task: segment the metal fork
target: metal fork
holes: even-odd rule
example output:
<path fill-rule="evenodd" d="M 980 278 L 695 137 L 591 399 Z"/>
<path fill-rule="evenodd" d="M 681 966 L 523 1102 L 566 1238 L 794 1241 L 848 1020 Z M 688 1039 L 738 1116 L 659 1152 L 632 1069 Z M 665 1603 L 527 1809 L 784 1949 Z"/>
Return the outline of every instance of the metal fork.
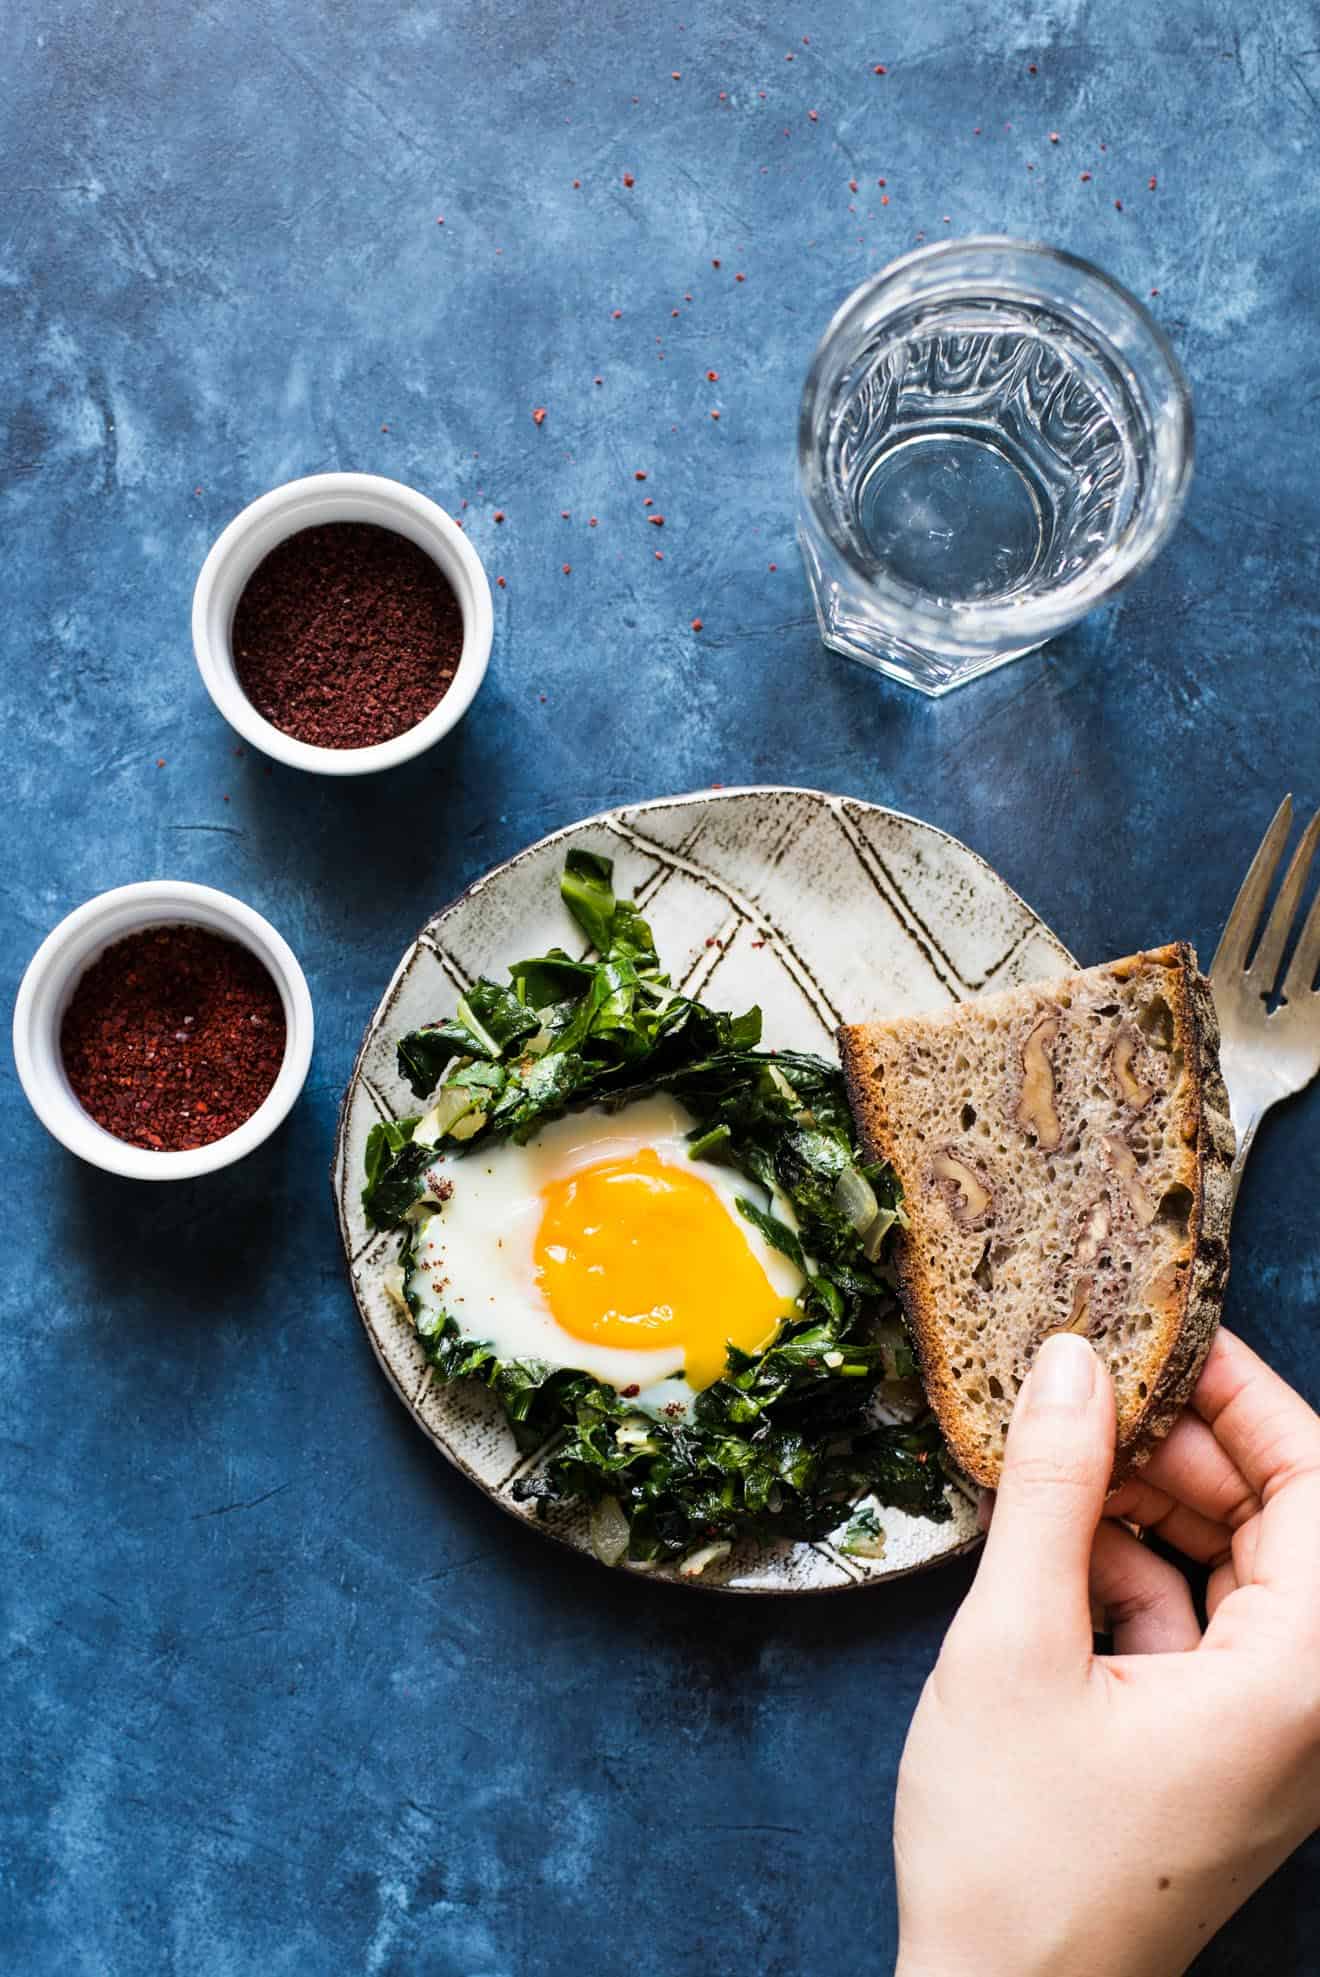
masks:
<path fill-rule="evenodd" d="M 1320 896 L 1311 904 L 1286 973 L 1279 984 L 1280 969 L 1320 833 L 1320 810 L 1310 820 L 1293 856 L 1263 934 L 1252 953 L 1252 945 L 1293 821 L 1291 794 L 1280 805 L 1243 882 L 1211 964 L 1210 979 L 1221 1028 L 1221 1064 L 1237 1144 L 1231 1178 L 1234 1199 L 1261 1117 L 1279 1100 L 1301 1090 L 1320 1070 L 1320 995 L 1313 987 L 1320 962 Z M 1277 990 L 1282 999 L 1272 1011 L 1266 1006 Z"/>

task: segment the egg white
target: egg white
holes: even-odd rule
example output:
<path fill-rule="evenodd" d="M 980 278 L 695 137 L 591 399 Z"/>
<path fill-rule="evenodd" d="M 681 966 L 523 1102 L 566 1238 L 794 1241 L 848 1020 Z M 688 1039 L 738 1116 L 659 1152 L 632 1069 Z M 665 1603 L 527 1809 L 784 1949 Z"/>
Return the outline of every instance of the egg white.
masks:
<path fill-rule="evenodd" d="M 409 1289 L 424 1313 L 449 1314 L 467 1337 L 489 1343 L 501 1359 L 535 1359 L 586 1373 L 619 1389 L 637 1386 L 636 1408 L 671 1418 L 688 1411 L 696 1393 L 685 1377 L 682 1344 L 646 1351 L 608 1347 L 572 1337 L 557 1324 L 537 1282 L 533 1252 L 544 1207 L 541 1192 L 549 1183 L 599 1161 L 632 1157 L 649 1147 L 668 1165 L 689 1167 L 709 1185 L 759 1261 L 777 1296 L 792 1300 L 803 1286 L 803 1275 L 786 1255 L 772 1247 L 736 1207 L 738 1195 L 765 1204 L 763 1191 L 738 1171 L 709 1161 L 691 1162 L 685 1136 L 696 1122 L 677 1100 L 661 1093 L 610 1114 L 596 1108 L 555 1120 L 524 1146 L 505 1143 L 444 1162 L 441 1170 L 453 1187 L 448 1199 L 418 1234 Z"/>

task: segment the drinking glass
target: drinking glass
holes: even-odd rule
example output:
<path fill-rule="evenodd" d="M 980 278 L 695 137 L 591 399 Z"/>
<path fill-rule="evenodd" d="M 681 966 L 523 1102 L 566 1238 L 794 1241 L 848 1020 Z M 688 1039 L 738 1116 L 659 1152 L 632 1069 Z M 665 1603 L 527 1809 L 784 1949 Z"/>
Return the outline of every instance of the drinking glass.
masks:
<path fill-rule="evenodd" d="M 826 328 L 806 381 L 799 420 L 799 537 L 825 643 L 927 694 L 939 695 L 1040 645 L 1088 612 L 1157 555 L 1178 520 L 1193 468 L 1193 419 L 1188 386 L 1167 339 L 1140 302 L 1104 273 L 1080 258 L 1045 245 L 989 236 L 939 243 L 904 256 L 854 292 Z"/>

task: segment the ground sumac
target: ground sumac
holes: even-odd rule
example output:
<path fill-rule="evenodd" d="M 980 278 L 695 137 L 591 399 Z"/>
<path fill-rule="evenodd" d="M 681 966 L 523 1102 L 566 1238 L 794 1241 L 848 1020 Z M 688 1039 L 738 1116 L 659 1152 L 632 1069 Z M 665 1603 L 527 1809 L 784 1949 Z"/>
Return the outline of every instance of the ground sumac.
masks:
<path fill-rule="evenodd" d="M 160 1152 L 202 1147 L 232 1132 L 256 1111 L 273 1086 L 285 1053 L 286 1026 L 280 993 L 264 964 L 246 946 L 199 926 L 172 924 L 144 928 L 111 945 L 81 976 L 61 1025 L 61 1054 L 73 1093 L 95 1121 L 122 1141 Z"/>
<path fill-rule="evenodd" d="M 463 614 L 451 586 L 430 555 L 396 531 L 370 523 L 331 523 L 297 532 L 271 551 L 248 580 L 235 612 L 231 644 L 239 683 L 256 709 L 282 731 L 318 746 L 337 749 L 369 746 L 392 738 L 415 726 L 437 705 L 453 681 L 463 647 Z"/>

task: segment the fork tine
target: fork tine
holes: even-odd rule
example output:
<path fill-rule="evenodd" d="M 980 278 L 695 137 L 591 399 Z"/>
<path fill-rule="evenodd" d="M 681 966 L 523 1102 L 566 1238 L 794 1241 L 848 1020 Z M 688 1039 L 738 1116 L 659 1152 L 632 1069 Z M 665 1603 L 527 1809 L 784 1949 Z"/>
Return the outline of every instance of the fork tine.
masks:
<path fill-rule="evenodd" d="M 1236 973 L 1244 967 L 1253 935 L 1259 922 L 1274 874 L 1291 829 L 1292 799 L 1289 793 L 1282 801 L 1255 855 L 1235 901 L 1211 965 L 1211 977 Z"/>
<path fill-rule="evenodd" d="M 1320 811 L 1317 811 L 1306 828 L 1291 861 L 1278 897 L 1251 963 L 1249 973 L 1264 994 L 1272 990 L 1317 843 L 1320 839 Z"/>
<path fill-rule="evenodd" d="M 1290 1004 L 1296 1004 L 1311 991 L 1320 962 L 1320 894 L 1312 903 L 1283 985 L 1283 997 Z"/>

